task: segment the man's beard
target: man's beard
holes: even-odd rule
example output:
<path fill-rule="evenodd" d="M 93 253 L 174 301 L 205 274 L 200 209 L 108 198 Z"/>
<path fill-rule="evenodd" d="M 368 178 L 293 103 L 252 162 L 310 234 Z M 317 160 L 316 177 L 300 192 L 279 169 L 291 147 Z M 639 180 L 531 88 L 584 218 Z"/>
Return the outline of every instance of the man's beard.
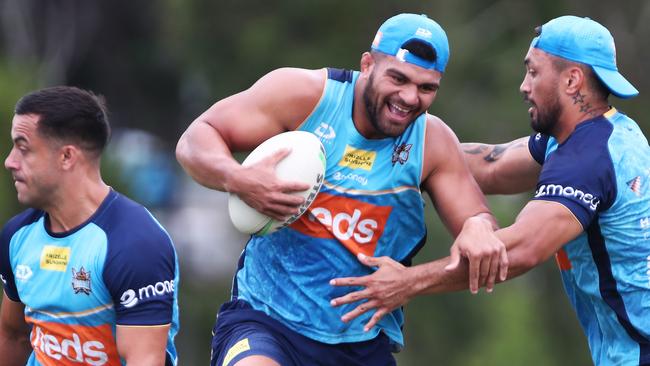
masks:
<path fill-rule="evenodd" d="M 546 103 L 547 107 L 543 109 L 535 104 L 535 108 L 537 111 L 536 118 L 531 115 L 531 126 L 534 131 L 547 135 L 552 135 L 562 112 L 562 107 L 556 94 L 552 102 Z"/>
<path fill-rule="evenodd" d="M 363 98 L 368 118 L 371 124 L 376 131 L 383 136 L 388 137 L 396 137 L 401 135 L 404 131 L 413 121 L 402 128 L 391 128 L 392 126 L 389 121 L 384 121 L 380 120 L 380 111 L 385 103 L 385 99 L 378 100 L 376 90 L 374 83 L 374 74 L 371 74 L 363 91 Z"/>

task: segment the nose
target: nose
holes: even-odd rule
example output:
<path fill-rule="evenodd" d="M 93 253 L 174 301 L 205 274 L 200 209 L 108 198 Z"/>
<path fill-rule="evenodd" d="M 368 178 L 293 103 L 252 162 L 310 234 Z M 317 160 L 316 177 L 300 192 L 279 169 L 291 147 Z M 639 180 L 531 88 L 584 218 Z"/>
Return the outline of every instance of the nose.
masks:
<path fill-rule="evenodd" d="M 527 76 L 525 76 L 519 88 L 520 92 L 526 96 L 530 93 L 530 84 Z"/>
<path fill-rule="evenodd" d="M 4 165 L 7 170 L 17 170 L 18 168 L 18 163 L 16 159 L 15 158 L 15 149 L 12 149 L 4 161 Z"/>
<path fill-rule="evenodd" d="M 407 84 L 409 85 L 404 85 L 399 94 L 400 97 L 405 104 L 409 106 L 413 106 L 418 104 L 419 97 L 417 85 L 411 84 Z"/>

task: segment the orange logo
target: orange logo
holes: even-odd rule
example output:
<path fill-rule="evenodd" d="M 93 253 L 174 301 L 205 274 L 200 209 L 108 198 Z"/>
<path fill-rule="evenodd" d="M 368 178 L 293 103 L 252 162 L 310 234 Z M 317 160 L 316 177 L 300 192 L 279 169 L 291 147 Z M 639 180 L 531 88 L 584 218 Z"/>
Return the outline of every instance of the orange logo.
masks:
<path fill-rule="evenodd" d="M 106 324 L 98 326 L 89 326 L 73 325 L 38 321 L 32 318 L 27 318 L 27 321 L 33 324 L 30 339 L 36 358 L 40 364 L 47 366 L 74 366 L 80 364 L 114 366 L 120 366 L 121 364 L 117 351 L 112 329 L 110 325 Z"/>
<path fill-rule="evenodd" d="M 318 238 L 328 239 L 335 238 L 351 252 L 355 254 L 362 253 L 370 256 L 374 255 L 378 240 L 382 235 L 392 208 L 388 206 L 379 206 L 345 197 L 320 192 L 306 214 L 301 216 L 299 220 L 293 223 L 290 227 L 306 235 Z"/>
<path fill-rule="evenodd" d="M 556 254 L 556 260 L 557 264 L 561 271 L 562 270 L 569 270 L 572 268 L 572 264 L 564 248 L 561 248 Z"/>

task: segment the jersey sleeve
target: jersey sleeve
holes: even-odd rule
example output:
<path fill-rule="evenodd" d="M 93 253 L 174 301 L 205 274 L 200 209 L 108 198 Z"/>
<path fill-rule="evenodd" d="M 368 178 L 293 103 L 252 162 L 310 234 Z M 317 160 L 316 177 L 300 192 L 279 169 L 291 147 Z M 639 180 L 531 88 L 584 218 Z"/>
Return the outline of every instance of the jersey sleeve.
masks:
<path fill-rule="evenodd" d="M 545 160 L 547 148 L 549 137 L 548 135 L 544 135 L 540 133 L 535 133 L 530 135 L 528 142 L 529 151 L 533 158 L 541 165 L 543 165 Z"/>
<path fill-rule="evenodd" d="M 14 301 L 20 301 L 15 282 L 10 260 L 10 247 L 11 237 L 13 236 L 14 230 L 12 230 L 11 223 L 8 223 L 2 230 L 0 233 L 0 279 L 3 285 L 4 291 L 8 298 Z"/>
<path fill-rule="evenodd" d="M 146 213 L 142 215 L 129 215 L 129 219 L 120 230 L 114 230 L 115 234 L 109 237 L 109 247 L 103 273 L 103 278 L 113 300 L 115 307 L 117 325 L 161 325 L 171 323 L 176 312 L 178 275 L 176 254 L 171 239 L 154 218 L 144 208 L 138 207 Z"/>
<path fill-rule="evenodd" d="M 612 205 L 616 195 L 616 181 L 614 169 L 607 148 L 597 148 L 583 145 L 559 149 L 552 153 L 546 161 L 541 172 L 536 191 L 533 199 L 557 202 L 568 208 L 580 222 L 583 228 L 587 228 L 600 211 L 604 211 Z"/>
<path fill-rule="evenodd" d="M 2 282 L 5 294 L 13 301 L 21 302 L 17 289 L 15 278 L 11 264 L 11 244 L 12 240 L 22 227 L 31 224 L 36 221 L 42 216 L 42 212 L 32 209 L 28 209 L 10 219 L 5 225 L 0 232 L 0 279 Z"/>

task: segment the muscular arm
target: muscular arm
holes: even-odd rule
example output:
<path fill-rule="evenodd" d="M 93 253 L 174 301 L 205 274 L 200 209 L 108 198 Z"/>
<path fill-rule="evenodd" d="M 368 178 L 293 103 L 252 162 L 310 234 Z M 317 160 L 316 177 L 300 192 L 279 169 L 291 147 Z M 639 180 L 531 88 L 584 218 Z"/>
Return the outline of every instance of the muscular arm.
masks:
<path fill-rule="evenodd" d="M 0 353 L 2 361 L 2 365 L 11 366 L 21 366 L 25 365 L 32 350 L 29 340 L 30 329 L 24 319 L 24 306 L 22 303 L 13 301 L 3 294 L 2 304 L 0 308 Z"/>
<path fill-rule="evenodd" d="M 497 273 L 504 279 L 507 271 L 508 261 L 504 246 L 493 234 L 493 230 L 497 228 L 496 220 L 490 211 L 485 198 L 471 174 L 464 159 L 456 135 L 442 121 L 432 116 L 428 116 L 428 121 L 425 148 L 424 174 L 425 178 L 423 185 L 431 197 L 441 219 L 455 238 L 457 243 L 468 243 L 464 246 L 456 245 L 452 246 L 452 267 L 459 265 L 461 256 L 470 259 L 470 288 L 473 293 L 478 292 L 479 283 L 485 283 L 488 292 L 492 290 Z"/>
<path fill-rule="evenodd" d="M 127 366 L 161 366 L 165 365 L 165 351 L 169 329 L 170 325 L 152 326 L 122 326 L 118 325 L 116 328 L 116 339 L 118 352 L 125 361 Z"/>
<path fill-rule="evenodd" d="M 255 165 L 243 167 L 233 158 L 232 151 L 249 151 L 265 140 L 280 133 L 297 128 L 313 110 L 322 94 L 326 78 L 325 70 L 310 70 L 285 68 L 273 71 L 263 77 L 247 90 L 219 101 L 196 119 L 182 135 L 177 145 L 176 152 L 177 159 L 186 172 L 199 183 L 209 188 L 238 194 L 246 203 L 263 213 L 278 218 L 292 214 L 302 202 L 300 198 L 287 193 L 307 189 L 303 183 L 283 182 L 276 179 L 274 173 L 275 166 L 289 151 L 283 150 Z"/>
<path fill-rule="evenodd" d="M 450 257 L 411 267 L 406 267 L 388 257 L 379 258 L 359 256 L 359 260 L 365 265 L 378 268 L 375 272 L 368 276 L 333 279 L 330 284 L 337 286 L 361 286 L 363 289 L 349 293 L 330 302 L 335 306 L 356 302 L 362 302 L 356 308 L 343 316 L 342 321 L 348 321 L 370 310 L 378 309 L 365 327 L 366 331 L 375 325 L 383 315 L 405 304 L 417 295 L 454 291 L 467 289 L 470 277 L 467 262 L 462 262 L 453 270 L 448 270 L 448 265 L 451 261 Z M 512 278 L 525 272 L 546 260 L 564 245 L 582 232 L 582 226 L 567 208 L 558 203 L 541 201 L 531 201 L 521 212 L 513 225 L 497 231 L 496 235 L 508 248 L 509 265 L 508 278 Z"/>
<path fill-rule="evenodd" d="M 436 117 L 429 116 L 426 134 L 425 159 L 423 170 L 423 186 L 431 198 L 441 219 L 451 233 L 455 237 L 459 234 L 466 220 L 473 216 L 479 216 L 490 222 L 495 229 L 497 225 L 496 220 L 490 211 L 485 198 L 476 182 L 473 178 L 463 157 L 458 140 L 452 130 Z"/>
<path fill-rule="evenodd" d="M 540 165 L 531 156 L 528 149 L 528 137 L 523 137 L 508 143 L 496 145 L 474 143 L 465 143 L 461 145 L 465 158 L 474 177 L 485 194 L 508 194 L 524 192 L 534 188 L 541 169 Z"/>
<path fill-rule="evenodd" d="M 531 201 L 526 205 L 512 225 L 497 231 L 496 235 L 501 239 L 508 249 L 509 265 L 508 279 L 512 278 L 524 273 L 545 261 L 555 253 L 565 244 L 579 235 L 583 230 L 582 226 L 569 210 L 564 206 L 555 202 L 539 201 Z M 414 294 L 446 292 L 466 289 L 468 280 L 467 269 L 460 268 L 450 272 L 443 269 L 450 258 L 444 258 L 439 260 L 413 267 L 408 270 L 409 283 L 415 284 Z"/>

